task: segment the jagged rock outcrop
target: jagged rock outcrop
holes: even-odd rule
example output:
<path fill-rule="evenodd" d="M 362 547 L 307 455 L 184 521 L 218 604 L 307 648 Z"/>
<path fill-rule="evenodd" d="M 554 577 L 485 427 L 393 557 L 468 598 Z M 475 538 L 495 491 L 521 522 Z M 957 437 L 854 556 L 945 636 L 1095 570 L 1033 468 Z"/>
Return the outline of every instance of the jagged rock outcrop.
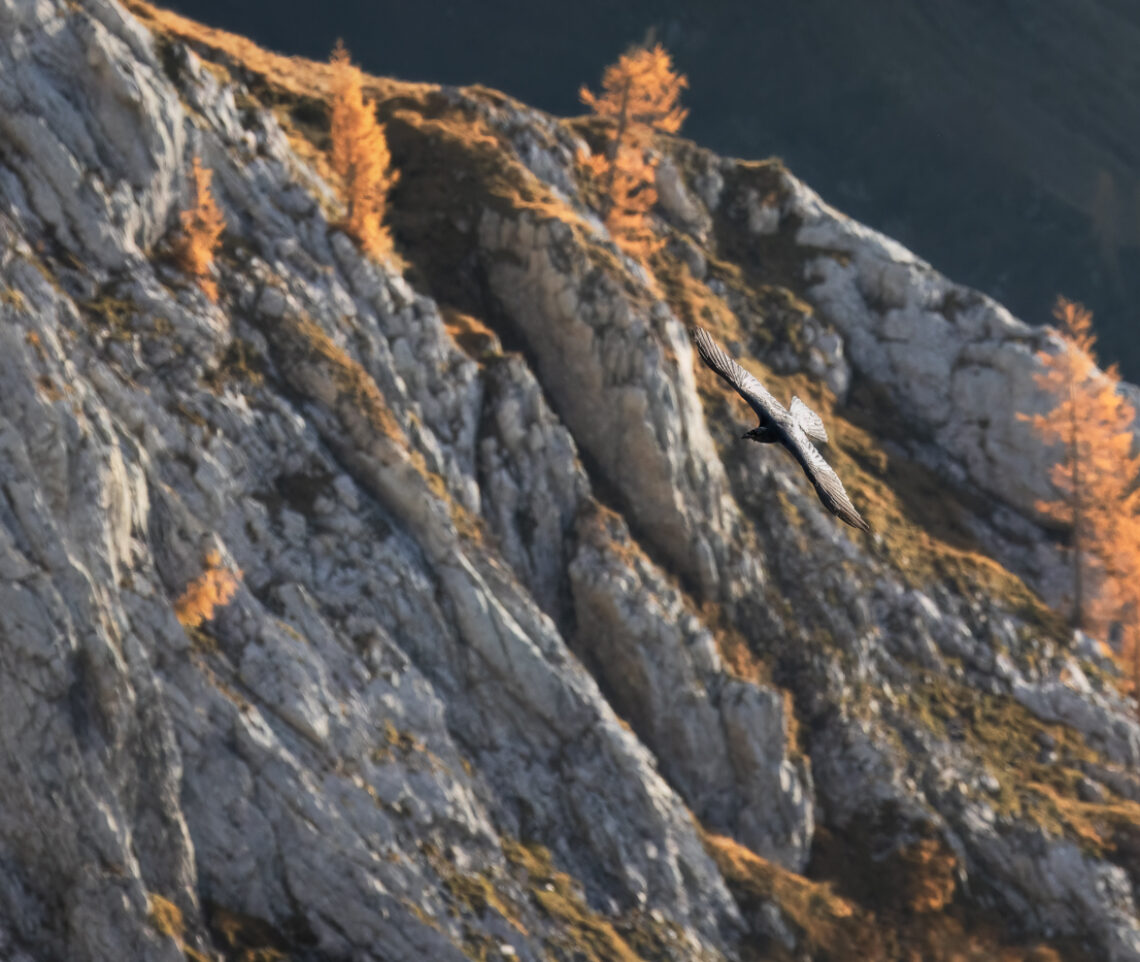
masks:
<path fill-rule="evenodd" d="M 902 946 L 941 912 L 965 930 L 993 907 L 1011 919 L 1004 931 L 978 920 L 993 948 L 1060 936 L 1112 960 L 1140 959 L 1134 892 L 1140 732 L 1096 651 L 1070 640 L 1017 575 L 1046 592 L 1060 571 L 1056 548 L 1029 512 L 1046 454 L 1012 414 L 1040 403 L 1032 379 L 1038 334 L 827 207 L 778 165 L 725 161 L 681 142 L 662 145 L 661 224 L 670 241 L 654 274 L 617 252 L 579 189 L 573 159 L 588 128 L 540 116 L 494 93 L 372 82 L 403 176 L 390 212 L 407 270 L 366 260 L 336 225 L 336 186 L 322 179 L 324 69 L 276 57 L 137 3 L 44 1 L 0 7 L 0 373 L 0 758 L 0 942 L 9 958 L 158 959 L 267 949 L 299 958 L 744 959 L 766 950 L 810 958 L 822 942 L 778 881 L 804 874 L 843 890 L 869 940 Z M 839 468 L 879 533 L 862 540 L 837 527 L 780 453 L 734 443 L 741 412 L 694 367 L 684 328 L 697 320 L 770 367 L 777 392 L 811 389 L 828 411 Z M 212 304 L 168 257 L 193 154 L 210 166 L 227 225 Z M 240 579 L 234 597 L 208 620 L 178 622 L 174 603 L 211 559 Z M 932 467 L 956 527 L 924 517 Z M 723 860 L 732 844 L 748 849 L 746 878 Z"/>

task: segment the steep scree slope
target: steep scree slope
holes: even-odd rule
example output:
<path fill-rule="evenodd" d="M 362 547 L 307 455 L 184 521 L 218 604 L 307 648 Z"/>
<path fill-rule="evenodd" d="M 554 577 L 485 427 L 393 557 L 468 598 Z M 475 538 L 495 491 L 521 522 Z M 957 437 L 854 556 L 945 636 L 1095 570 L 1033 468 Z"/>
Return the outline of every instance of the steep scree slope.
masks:
<path fill-rule="evenodd" d="M 778 164 L 723 160 L 682 141 L 663 143 L 659 215 L 669 243 L 648 270 L 620 255 L 591 211 L 573 162 L 591 127 L 557 121 L 493 93 L 370 80 L 402 176 L 390 215 L 405 268 L 368 262 L 341 231 L 327 164 L 327 68 L 274 55 L 136 2 L 41 0 L 0 5 L 0 691 L 0 945 L 8 959 L 471 959 L 1044 958 L 1048 940 L 1074 958 L 1139 959 L 1140 732 L 1093 644 L 1068 635 L 1034 592 L 1055 592 L 1064 572 L 1053 538 L 1030 515 L 1047 456 L 1012 412 L 1036 407 L 1033 351 L 1049 338 L 827 206 Z M 782 453 L 736 442 L 745 415 L 693 360 L 684 327 L 706 324 L 784 395 L 796 390 L 824 412 L 835 439 L 829 454 L 877 533 L 865 539 L 834 523 Z M 227 222 L 214 305 L 174 266 L 169 250 L 194 154 L 210 167 Z M 236 596 L 211 622 L 186 630 L 172 604 L 213 555 L 242 576 Z"/>

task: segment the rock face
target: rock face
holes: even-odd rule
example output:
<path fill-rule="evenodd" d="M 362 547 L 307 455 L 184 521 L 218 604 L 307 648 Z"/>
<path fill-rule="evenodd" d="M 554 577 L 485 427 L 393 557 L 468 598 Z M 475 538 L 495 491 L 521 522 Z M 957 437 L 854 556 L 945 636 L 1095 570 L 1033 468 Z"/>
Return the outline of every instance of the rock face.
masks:
<path fill-rule="evenodd" d="M 835 213 L 778 165 L 724 161 L 684 143 L 664 145 L 660 221 L 670 240 L 657 276 L 619 254 L 578 191 L 574 161 L 581 131 L 489 93 L 373 83 L 403 178 L 390 212 L 407 270 L 366 260 L 336 225 L 336 185 L 322 180 L 325 77 L 319 65 L 289 62 L 142 5 L 44 0 L 0 5 L 0 403 L 0 785 L 0 944 L 8 959 L 251 958 L 257 950 L 306 959 L 734 959 L 828 955 L 795 892 L 828 882 L 847 899 L 844 916 L 891 959 L 942 915 L 998 952 L 1052 938 L 1110 960 L 1140 959 L 1136 906 L 1140 733 L 1094 645 L 1066 637 L 1032 591 L 1052 592 L 1064 565 L 1030 513 L 1049 456 L 1013 415 L 1043 404 L 1033 385 L 1035 335 L 986 298 L 953 285 L 896 245 Z M 696 319 L 763 364 L 776 393 L 807 392 L 827 411 L 836 465 L 880 534 L 861 541 L 837 526 L 781 453 L 738 443 L 742 412 L 693 362 L 684 327 Z M 212 304 L 168 256 L 194 155 L 210 167 L 227 226 Z M 211 564 L 240 578 L 235 596 L 207 621 L 179 623 L 174 603 Z"/>

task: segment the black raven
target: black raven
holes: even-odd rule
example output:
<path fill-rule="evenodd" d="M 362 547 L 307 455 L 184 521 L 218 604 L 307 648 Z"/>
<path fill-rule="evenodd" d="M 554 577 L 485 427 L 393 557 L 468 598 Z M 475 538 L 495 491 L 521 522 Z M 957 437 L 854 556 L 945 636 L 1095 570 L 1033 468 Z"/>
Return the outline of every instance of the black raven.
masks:
<path fill-rule="evenodd" d="M 724 352 L 710 335 L 701 328 L 692 328 L 691 336 L 704 363 L 743 397 L 759 417 L 760 424 L 741 437 L 762 443 L 778 443 L 784 446 L 799 463 L 824 506 L 844 522 L 863 531 L 869 531 L 870 527 L 853 506 L 839 478 L 819 453 L 809 439 L 827 442 L 827 434 L 820 417 L 797 397 L 793 397 L 789 408 L 784 408 L 758 380 Z"/>

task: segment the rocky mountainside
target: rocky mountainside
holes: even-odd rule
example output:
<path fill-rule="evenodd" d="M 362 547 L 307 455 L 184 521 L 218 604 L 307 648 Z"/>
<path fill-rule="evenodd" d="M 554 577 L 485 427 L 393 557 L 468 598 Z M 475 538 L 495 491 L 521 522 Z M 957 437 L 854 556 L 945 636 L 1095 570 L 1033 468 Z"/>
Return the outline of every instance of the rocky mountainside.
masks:
<path fill-rule="evenodd" d="M 0 946 L 6 959 L 464 960 L 1140 959 L 1140 730 L 1095 642 L 1070 633 L 1040 599 L 1060 597 L 1065 575 L 1057 537 L 1032 515 L 1049 458 L 1014 412 L 1040 409 L 1033 354 L 1051 338 L 828 206 L 778 163 L 725 160 L 682 140 L 663 142 L 658 218 L 669 243 L 648 271 L 614 247 L 577 178 L 575 154 L 597 131 L 550 118 L 492 91 L 370 81 L 401 177 L 390 203 L 400 263 L 371 263 L 336 225 L 343 213 L 328 166 L 327 67 L 282 57 L 131 0 L 11 0 L 0 7 L 0 776 Z M 685 327 L 709 327 L 783 398 L 796 391 L 823 413 L 833 438 L 828 455 L 875 532 L 866 537 L 836 523 L 783 452 L 736 440 L 750 417 L 693 358 Z M 210 167 L 227 224 L 213 304 L 169 256 L 194 155 Z M 213 619 L 187 627 L 174 610 L 189 585 L 218 565 L 241 581 Z"/>

